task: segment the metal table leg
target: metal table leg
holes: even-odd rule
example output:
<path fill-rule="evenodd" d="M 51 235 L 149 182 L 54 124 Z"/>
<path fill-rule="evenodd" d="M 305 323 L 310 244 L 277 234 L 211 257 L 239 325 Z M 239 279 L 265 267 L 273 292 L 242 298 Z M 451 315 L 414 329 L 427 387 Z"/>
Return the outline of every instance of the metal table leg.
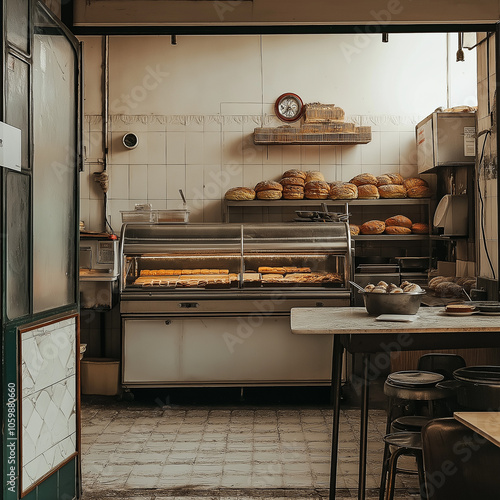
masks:
<path fill-rule="evenodd" d="M 359 471 L 358 488 L 358 500 L 365 500 L 366 478 L 366 469 L 367 447 L 368 425 L 369 393 L 369 375 L 370 354 L 363 354 L 363 363 L 364 367 L 363 380 L 363 385 L 361 403 L 360 441 Z"/>
<path fill-rule="evenodd" d="M 333 335 L 332 373 L 331 388 L 331 399 L 333 406 L 332 444 L 331 449 L 330 491 L 329 492 L 329 500 L 335 500 L 336 491 L 337 461 L 338 459 L 338 446 L 339 442 L 338 438 L 339 432 L 340 407 L 341 393 L 341 377 L 343 352 L 344 348 L 340 340 L 340 335 Z"/>

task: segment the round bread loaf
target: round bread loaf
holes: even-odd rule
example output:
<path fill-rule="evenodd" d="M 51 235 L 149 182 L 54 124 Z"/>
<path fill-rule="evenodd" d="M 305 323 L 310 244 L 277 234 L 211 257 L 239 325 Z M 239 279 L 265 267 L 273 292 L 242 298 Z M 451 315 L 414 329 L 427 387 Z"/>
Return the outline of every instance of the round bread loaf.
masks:
<path fill-rule="evenodd" d="M 424 179 L 413 177 L 404 180 L 403 184 L 404 186 L 407 190 L 414 187 L 419 186 L 423 186 L 428 187 L 428 183 Z"/>
<path fill-rule="evenodd" d="M 415 186 L 413 187 L 408 189 L 407 192 L 407 196 L 411 198 L 421 198 L 430 197 L 432 193 L 429 187 L 425 186 Z"/>
<path fill-rule="evenodd" d="M 391 235 L 402 235 L 411 234 L 411 229 L 407 227 L 391 226 L 385 228 L 385 233 Z"/>
<path fill-rule="evenodd" d="M 257 184 L 254 189 L 256 193 L 261 192 L 259 191 L 275 190 L 280 192 L 283 190 L 283 186 L 278 182 L 270 180 L 266 180 L 268 181 L 262 181 Z"/>
<path fill-rule="evenodd" d="M 378 187 L 379 193 L 381 198 L 406 198 L 406 190 L 403 185 L 395 184 L 391 184 L 389 185 L 383 185 Z"/>
<path fill-rule="evenodd" d="M 373 184 L 366 184 L 357 186 L 358 188 L 358 198 L 361 199 L 378 199 L 380 196 L 377 186 Z"/>
<path fill-rule="evenodd" d="M 334 200 L 352 199 L 356 199 L 358 196 L 358 188 L 356 185 L 349 183 L 343 183 L 341 184 L 332 186 L 330 190 L 329 197 Z"/>
<path fill-rule="evenodd" d="M 355 185 L 359 187 L 359 186 L 369 184 L 377 185 L 377 177 L 369 173 L 363 173 L 358 175 L 357 175 L 350 180 L 349 183 L 355 184 Z"/>
<path fill-rule="evenodd" d="M 303 171 L 296 169 L 292 169 L 285 171 L 282 176 L 282 178 L 294 177 L 298 177 L 303 179 L 304 181 L 306 178 L 306 173 Z"/>
<path fill-rule="evenodd" d="M 291 200 L 294 199 L 303 199 L 304 197 L 304 189 L 302 186 L 288 185 L 284 187 L 283 191 L 282 196 L 285 199 Z"/>
<path fill-rule="evenodd" d="M 313 181 L 320 181 L 324 182 L 325 180 L 323 173 L 319 171 L 307 171 L 306 174 L 305 182 L 307 183 Z"/>
<path fill-rule="evenodd" d="M 425 223 L 413 223 L 411 227 L 412 233 L 417 234 L 429 234 L 429 225 Z"/>
<path fill-rule="evenodd" d="M 360 228 L 358 225 L 349 223 L 349 227 L 350 233 L 352 236 L 358 235 L 360 232 Z"/>
<path fill-rule="evenodd" d="M 396 215 L 385 220 L 386 227 L 387 226 L 397 226 L 401 227 L 410 228 L 412 227 L 412 222 L 408 217 L 401 215 Z"/>
<path fill-rule="evenodd" d="M 401 174 L 397 173 L 387 173 L 383 175 L 385 175 L 391 179 L 391 183 L 394 184 L 402 185 L 404 181 L 404 179 Z"/>
<path fill-rule="evenodd" d="M 283 186 L 292 185 L 298 186 L 302 186 L 302 188 L 305 184 L 305 183 L 304 179 L 300 177 L 285 177 L 280 180 L 280 184 Z"/>
<path fill-rule="evenodd" d="M 266 200 L 272 200 L 281 199 L 282 197 L 282 191 L 277 190 L 273 189 L 268 189 L 270 190 L 266 190 L 258 191 L 256 194 L 257 199 Z"/>
<path fill-rule="evenodd" d="M 446 282 L 453 282 L 454 278 L 455 277 L 438 276 L 431 279 L 428 284 L 431 290 L 435 290 L 437 286 L 441 283 Z"/>
<path fill-rule="evenodd" d="M 390 177 L 386 174 L 382 174 L 384 175 L 377 176 L 377 186 L 392 184 L 393 184 L 391 177 Z"/>
<path fill-rule="evenodd" d="M 309 199 L 327 199 L 330 191 L 330 187 L 329 184 L 323 181 L 311 181 L 306 183 L 304 191 L 305 191 L 305 197 Z"/>
<path fill-rule="evenodd" d="M 378 220 L 371 220 L 364 223 L 360 226 L 360 234 L 365 235 L 373 235 L 382 234 L 385 229 L 385 222 Z"/>
<path fill-rule="evenodd" d="M 440 296 L 457 297 L 461 297 L 463 293 L 463 287 L 453 282 L 441 282 L 436 286 L 434 290 L 436 295 Z"/>
<path fill-rule="evenodd" d="M 225 199 L 235 201 L 254 200 L 256 194 L 254 190 L 250 188 L 242 187 L 235 187 L 229 189 L 225 194 Z"/>

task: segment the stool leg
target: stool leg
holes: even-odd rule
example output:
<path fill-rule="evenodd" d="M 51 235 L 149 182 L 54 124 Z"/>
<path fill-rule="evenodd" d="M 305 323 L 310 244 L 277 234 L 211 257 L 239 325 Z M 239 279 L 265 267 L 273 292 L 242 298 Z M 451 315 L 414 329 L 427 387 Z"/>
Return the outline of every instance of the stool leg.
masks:
<path fill-rule="evenodd" d="M 423 461 L 422 452 L 416 452 L 415 455 L 416 460 L 417 464 L 418 475 L 420 490 L 420 494 L 421 500 L 427 500 L 426 488 L 425 481 L 425 477 Z"/>
<path fill-rule="evenodd" d="M 379 494 L 379 500 L 384 500 L 385 490 L 385 484 L 386 486 L 388 468 L 390 451 L 389 446 L 386 442 L 384 446 L 383 464 L 380 483 Z"/>
<path fill-rule="evenodd" d="M 389 468 L 388 475 L 386 496 L 386 500 L 393 500 L 394 497 L 395 483 L 397 468 L 397 462 L 400 455 L 407 451 L 403 448 L 401 448 L 392 453 L 389 462 Z"/>

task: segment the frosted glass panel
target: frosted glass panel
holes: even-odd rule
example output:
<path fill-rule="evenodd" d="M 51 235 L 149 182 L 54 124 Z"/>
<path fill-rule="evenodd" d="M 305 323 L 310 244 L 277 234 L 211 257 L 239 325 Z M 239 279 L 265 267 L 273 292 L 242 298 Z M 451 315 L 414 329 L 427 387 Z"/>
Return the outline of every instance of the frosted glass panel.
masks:
<path fill-rule="evenodd" d="M 29 221 L 30 199 L 30 181 L 29 176 L 15 172 L 8 172 L 6 176 L 6 244 L 7 249 L 6 262 L 6 287 L 7 315 L 10 320 L 30 313 L 29 264 L 29 240 L 30 230 Z"/>
<path fill-rule="evenodd" d="M 29 168 L 29 68 L 28 64 L 9 54 L 8 56 L 7 77 L 6 122 L 11 125 L 21 130 L 21 145 L 22 149 L 21 164 L 23 169 Z"/>
<path fill-rule="evenodd" d="M 6 24 L 7 38 L 8 41 L 22 50 L 29 53 L 28 21 L 29 11 L 29 0 L 7 0 L 5 9 L 7 22 Z"/>
<path fill-rule="evenodd" d="M 39 11 L 35 17 L 35 30 L 33 56 L 33 111 L 34 121 L 33 212 L 34 222 L 33 265 L 33 304 L 35 313 L 70 304 L 76 302 L 76 274 L 75 269 L 76 239 L 76 112 L 77 108 L 75 80 L 76 76 L 76 55 L 72 46 L 63 33 L 43 12 Z"/>

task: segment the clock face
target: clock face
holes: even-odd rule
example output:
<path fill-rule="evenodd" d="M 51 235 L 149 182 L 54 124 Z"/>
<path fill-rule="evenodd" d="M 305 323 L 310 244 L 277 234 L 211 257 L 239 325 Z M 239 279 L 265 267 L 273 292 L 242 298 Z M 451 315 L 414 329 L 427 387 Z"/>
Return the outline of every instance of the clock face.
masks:
<path fill-rule="evenodd" d="M 303 103 L 301 99 L 298 95 L 291 93 L 285 93 L 280 96 L 276 101 L 275 106 L 275 110 L 276 114 L 280 119 L 284 121 L 291 122 L 298 120 L 302 114 L 303 108 Z"/>

